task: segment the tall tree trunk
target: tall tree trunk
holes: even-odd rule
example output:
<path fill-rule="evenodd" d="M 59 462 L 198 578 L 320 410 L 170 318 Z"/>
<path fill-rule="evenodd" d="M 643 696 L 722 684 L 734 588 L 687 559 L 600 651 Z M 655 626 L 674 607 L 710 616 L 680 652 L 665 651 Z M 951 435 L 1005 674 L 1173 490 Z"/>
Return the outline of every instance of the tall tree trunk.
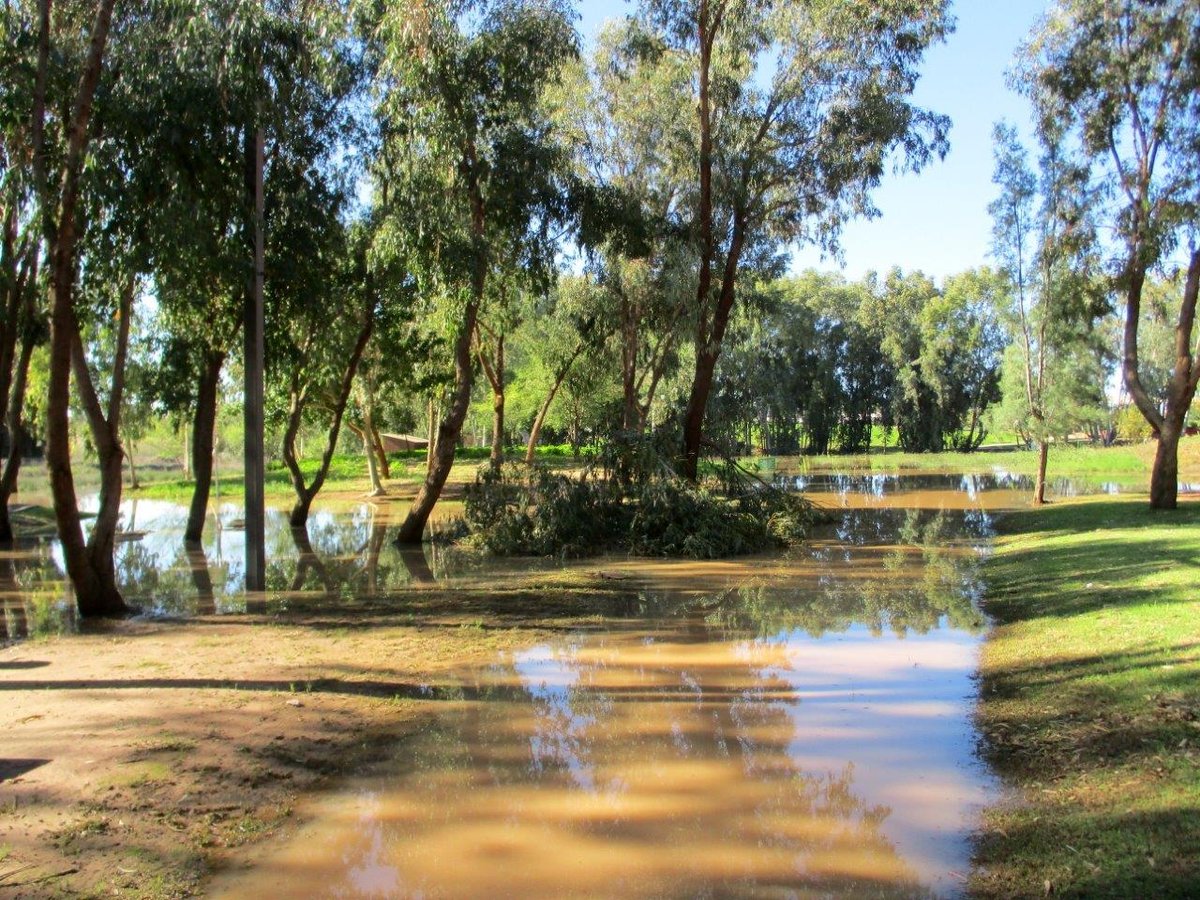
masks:
<path fill-rule="evenodd" d="M 136 449 L 135 444 L 132 438 L 127 438 L 125 442 L 127 446 L 126 449 L 126 459 L 129 469 L 130 481 L 129 486 L 131 490 L 135 490 L 140 487 L 135 466 L 135 457 Z"/>
<path fill-rule="evenodd" d="M 4 317 L 0 325 L 0 409 L 11 412 L 10 393 L 20 378 L 17 348 L 25 311 L 26 279 L 34 268 L 33 277 L 36 283 L 37 253 L 27 254 L 18 248 L 19 231 L 17 186 L 14 179 L 11 189 L 11 201 L 4 218 L 2 241 L 0 241 L 0 283 L 4 288 Z M 8 442 L 4 452 L 9 466 L 14 458 L 20 466 L 20 407 L 15 424 L 10 416 L 6 416 L 5 429 Z M 13 536 L 7 504 L 12 491 L 0 489 L 0 543 L 11 543 Z M 0 478 L 0 485 L 8 479 Z"/>
<path fill-rule="evenodd" d="M 8 507 L 11 497 L 17 492 L 19 475 L 22 459 L 24 432 L 22 417 L 28 379 L 28 373 L 34 345 L 33 334 L 27 333 L 22 339 L 21 349 L 10 395 L 7 413 L 7 426 L 9 437 L 8 454 L 0 480 L 0 543 L 11 543 L 14 537 Z"/>
<path fill-rule="evenodd" d="M 440 405 L 431 397 L 428 408 L 427 464 L 426 469 L 427 479 L 433 472 L 438 434 L 441 422 L 440 415 Z"/>
<path fill-rule="evenodd" d="M 698 349 L 695 362 L 691 390 L 685 412 L 683 429 L 684 451 L 682 463 L 682 475 L 694 483 L 698 478 L 700 453 L 703 439 L 703 428 L 708 398 L 711 393 L 717 359 L 714 353 Z"/>
<path fill-rule="evenodd" d="M 46 460 L 60 543 L 80 614 L 89 617 L 125 614 L 128 610 L 115 583 L 112 562 L 98 566 L 83 539 L 70 457 L 69 401 L 73 348 L 79 339 L 74 306 L 76 264 L 77 222 L 81 176 L 87 149 L 92 106 L 101 71 L 115 0 L 99 0 L 92 28 L 88 54 L 73 103 L 60 189 L 50 192 L 44 138 L 46 86 L 50 45 L 50 0 L 41 0 L 37 83 L 35 87 L 33 126 L 33 157 L 50 262 L 51 332 L 46 417 L 47 445 Z M 117 454 L 117 491 L 120 486 L 119 458 Z M 104 478 L 111 480 L 111 457 Z"/>
<path fill-rule="evenodd" d="M 632 303 L 623 297 L 621 304 L 622 336 L 622 381 L 623 403 L 622 428 L 627 432 L 632 432 L 640 426 L 639 403 L 637 384 L 637 367 L 639 351 L 639 337 L 642 323 L 637 320 Z"/>
<path fill-rule="evenodd" d="M 191 454 L 195 478 L 193 491 L 184 537 L 187 544 L 198 544 L 201 540 L 208 507 L 212 483 L 216 428 L 217 406 L 221 371 L 227 356 L 224 351 L 209 350 L 205 355 L 204 366 L 198 386 L 196 405 L 192 427 Z"/>
<path fill-rule="evenodd" d="M 682 474 L 689 480 L 695 482 L 697 478 L 707 404 L 712 388 L 715 370 L 721 351 L 723 339 L 736 296 L 736 278 L 745 236 L 745 218 L 735 213 L 731 241 L 724 269 L 719 297 L 710 322 L 706 327 L 704 314 L 699 331 L 692 387 L 685 411 Z"/>
<path fill-rule="evenodd" d="M 368 496 L 375 497 L 383 496 L 387 493 L 380 478 L 380 470 L 376 457 L 377 453 L 369 424 L 360 429 L 356 429 L 363 443 L 364 453 L 366 459 L 371 488 Z"/>
<path fill-rule="evenodd" d="M 1159 438 L 1151 481 L 1151 509 L 1172 510 L 1177 508 L 1178 476 L 1178 442 L 1185 428 L 1188 414 L 1200 380 L 1200 362 L 1193 357 L 1192 336 L 1196 314 L 1197 296 L 1200 291 L 1200 248 L 1193 251 L 1185 284 L 1184 294 L 1175 331 L 1175 363 L 1169 383 L 1166 411 L 1159 430 Z"/>
<path fill-rule="evenodd" d="M 455 385 L 449 411 L 438 429 L 436 447 L 429 452 L 430 469 L 399 531 L 396 543 L 412 545 L 421 543 L 426 525 L 453 466 L 457 442 L 469 408 L 473 383 L 472 347 L 475 337 L 479 308 L 482 302 L 486 285 L 488 258 L 485 240 L 485 215 L 483 199 L 477 178 L 473 177 L 469 185 L 474 256 L 471 291 L 454 349 L 455 371 Z M 473 149 L 466 154 L 470 163 L 476 163 Z"/>
<path fill-rule="evenodd" d="M 1151 481 L 1150 509 L 1170 510 L 1177 508 L 1178 474 L 1178 442 L 1200 379 L 1200 365 L 1193 357 L 1192 340 L 1200 278 L 1200 248 L 1192 252 L 1175 333 L 1175 363 L 1167 389 L 1166 411 L 1161 413 L 1140 380 L 1137 339 L 1145 272 L 1134 250 L 1126 269 L 1127 295 L 1123 363 L 1122 368 L 1125 386 L 1140 411 L 1159 435 Z"/>
<path fill-rule="evenodd" d="M 377 423 L 374 422 L 373 405 L 369 397 L 368 402 L 372 407 L 371 416 L 370 437 L 376 453 L 382 479 L 387 480 L 391 479 L 390 464 L 381 436 Z"/>
<path fill-rule="evenodd" d="M 1049 441 L 1043 438 L 1039 443 L 1039 456 L 1033 502 L 1035 506 L 1045 505 L 1046 477 L 1048 463 Z"/>
<path fill-rule="evenodd" d="M 464 330 L 458 337 L 455 344 L 455 360 L 456 378 L 450 408 L 438 427 L 436 442 L 429 455 L 430 465 L 427 475 L 400 529 L 396 542 L 401 545 L 421 543 L 426 525 L 454 464 L 456 447 L 469 406 L 473 380 L 471 347 L 474 321 L 477 314 L 480 290 L 465 307 Z"/>
<path fill-rule="evenodd" d="M 182 461 L 183 475 L 185 480 L 191 480 L 193 476 L 192 453 L 189 427 L 185 420 L 182 426 L 183 452 Z"/>
<path fill-rule="evenodd" d="M 503 464 L 504 454 L 505 424 L 505 393 L 502 389 L 493 393 L 493 425 L 492 444 L 490 458 L 490 464 L 494 472 L 499 472 Z"/>
<path fill-rule="evenodd" d="M 1173 510 L 1177 508 L 1178 474 L 1178 445 L 1182 429 L 1175 421 L 1167 421 L 1160 430 L 1151 477 L 1150 498 L 1150 508 L 1157 510 Z"/>
<path fill-rule="evenodd" d="M 136 275 L 131 273 L 122 288 L 117 316 L 118 324 L 107 411 L 101 403 L 89 371 L 81 337 L 76 328 L 74 336 L 71 360 L 77 395 L 85 413 L 98 458 L 100 473 L 99 507 L 87 543 L 87 550 L 93 569 L 115 587 L 115 538 L 119 521 L 123 484 L 123 473 L 125 453 L 120 440 L 120 427 L 133 301 L 137 283 Z"/>
<path fill-rule="evenodd" d="M 262 592 L 266 586 L 265 530 L 266 526 L 265 489 L 265 198 L 264 182 L 265 162 L 265 128 L 259 124 L 244 130 L 245 184 L 248 215 L 245 224 L 246 247 L 252 266 L 243 305 L 243 411 L 244 433 L 243 448 L 246 592 Z M 262 123 L 261 99 L 258 112 Z"/>
<path fill-rule="evenodd" d="M 502 332 L 498 334 L 493 333 L 495 342 L 495 358 L 490 360 L 483 344 L 482 337 L 477 328 L 478 354 L 482 369 L 492 389 L 493 403 L 493 420 L 490 468 L 495 473 L 499 473 L 503 464 L 505 416 L 505 386 L 504 382 L 505 360 L 504 342 L 506 337 Z"/>
<path fill-rule="evenodd" d="M 711 352 L 708 316 L 712 278 L 712 269 L 716 243 L 714 234 L 712 184 L 712 133 L 710 83 L 711 58 L 714 38 L 708 1 L 701 0 L 697 16 L 699 52 L 699 96 L 698 111 L 700 136 L 699 169 L 699 201 L 698 218 L 700 229 L 701 256 L 697 287 L 697 308 L 700 312 L 696 343 L 696 361 L 692 387 L 685 413 L 682 470 L 684 477 L 694 482 L 697 478 L 704 419 L 717 357 Z"/>

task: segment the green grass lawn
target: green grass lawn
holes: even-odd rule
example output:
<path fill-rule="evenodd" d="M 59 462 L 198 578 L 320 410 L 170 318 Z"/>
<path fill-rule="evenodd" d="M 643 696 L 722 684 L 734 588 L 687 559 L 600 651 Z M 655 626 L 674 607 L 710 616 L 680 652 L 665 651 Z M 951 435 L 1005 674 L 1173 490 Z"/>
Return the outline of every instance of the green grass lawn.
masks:
<path fill-rule="evenodd" d="M 1120 500 L 1102 498 L 1006 514 L 993 556 L 987 561 L 987 609 L 998 625 L 983 652 L 979 720 L 990 760 L 1015 789 L 1011 799 L 987 811 L 971 887 L 978 896 L 1195 897 L 1200 889 L 1200 503 L 1188 502 L 1176 513 L 1150 513 L 1143 498 Z"/>
<path fill-rule="evenodd" d="M 369 486 L 366 462 L 364 456 L 349 454 L 334 456 L 324 486 L 329 489 L 351 488 L 357 485 L 366 490 Z M 174 500 L 185 503 L 190 500 L 195 482 L 175 476 L 159 480 L 144 480 L 141 486 L 129 495 L 146 498 Z M 291 498 L 293 494 L 289 471 L 277 462 L 268 468 L 265 479 L 265 492 L 268 497 Z M 410 460 L 396 460 L 392 462 L 392 482 L 416 482 L 425 476 L 424 459 L 418 462 Z M 240 496 L 243 489 L 243 475 L 238 471 L 226 474 L 219 472 L 214 481 L 214 497 L 219 490 L 220 495 Z M 318 459 L 303 459 L 301 463 L 301 470 L 310 482 L 319 464 Z M 470 461 L 468 465 L 477 466 L 478 461 Z"/>

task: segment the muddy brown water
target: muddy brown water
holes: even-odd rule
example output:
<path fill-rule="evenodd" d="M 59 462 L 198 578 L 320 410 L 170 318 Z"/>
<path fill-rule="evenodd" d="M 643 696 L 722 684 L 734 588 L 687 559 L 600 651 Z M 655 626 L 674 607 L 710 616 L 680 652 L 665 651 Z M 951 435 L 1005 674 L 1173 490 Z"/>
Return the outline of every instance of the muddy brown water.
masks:
<path fill-rule="evenodd" d="M 428 685 L 422 699 L 437 711 L 427 729 L 397 745 L 388 761 L 303 804 L 297 830 L 250 866 L 226 873 L 210 893 L 226 897 L 956 896 L 970 867 L 970 836 L 980 809 L 996 796 L 998 785 L 976 754 L 974 669 L 987 622 L 979 609 L 979 568 L 996 510 L 1027 503 L 1029 484 L 1010 476 L 925 474 L 778 476 L 837 512 L 803 549 L 711 564 L 606 558 L 575 563 L 628 586 L 626 601 L 598 628 L 582 628 Z M 528 578 L 531 565 L 553 574 L 565 564 L 540 561 L 483 562 L 438 551 L 402 555 L 387 539 L 388 514 L 364 504 L 314 514 L 307 542 L 295 539 L 278 510 L 269 518 L 269 604 L 280 610 L 300 595 L 338 608 L 428 581 L 447 588 Z M 219 508 L 202 552 L 182 549 L 185 507 L 142 500 L 126 506 L 119 572 L 129 596 L 159 616 L 245 612 L 237 507 Z M 56 550 L 49 542 L 6 556 L 0 563 L 9 635 L 71 627 Z M 1112 491 L 1112 486 L 1079 482 L 1075 491 Z"/>

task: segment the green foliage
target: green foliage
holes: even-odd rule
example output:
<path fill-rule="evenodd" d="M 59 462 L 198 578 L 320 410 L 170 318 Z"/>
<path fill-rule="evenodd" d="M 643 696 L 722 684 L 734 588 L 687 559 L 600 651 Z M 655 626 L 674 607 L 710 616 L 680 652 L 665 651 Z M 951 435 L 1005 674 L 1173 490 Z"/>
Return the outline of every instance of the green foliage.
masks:
<path fill-rule="evenodd" d="M 1044 441 L 1079 429 L 1107 424 L 1105 385 L 1107 374 L 1103 336 L 1095 321 L 1106 311 L 1103 285 L 1096 272 L 1094 227 L 1086 214 L 1074 208 L 1069 191 L 1082 175 L 1061 153 L 1052 134 L 1041 133 L 1042 151 L 1036 170 L 1030 167 L 1027 152 L 1011 126 L 999 124 L 994 133 L 996 164 L 994 180 L 1000 191 L 988 208 L 993 217 L 995 253 L 1002 264 L 1006 286 L 995 298 L 996 309 L 1009 332 L 1011 342 L 1004 356 L 1003 405 L 996 415 L 1002 428 L 1014 430 L 1029 440 Z"/>
<path fill-rule="evenodd" d="M 583 556 L 601 552 L 611 547 L 620 529 L 622 515 L 620 495 L 604 482 L 585 477 L 579 478 L 555 473 L 540 467 L 509 464 L 501 476 L 489 467 L 481 472 L 473 486 L 467 490 L 464 516 L 471 542 L 499 555 Z"/>
<path fill-rule="evenodd" d="M 1152 436 L 1152 428 L 1138 409 L 1132 404 L 1125 404 L 1118 412 L 1115 418 L 1115 427 L 1117 436 L 1123 440 L 1134 442 L 1148 441 Z"/>
<path fill-rule="evenodd" d="M 794 545 L 804 539 L 816 517 L 812 505 L 801 496 L 773 489 L 743 471 L 724 471 L 723 486 L 697 486 L 676 477 L 658 458 L 647 441 L 630 444 L 608 444 L 594 463 L 578 474 L 560 474 L 538 466 L 507 465 L 502 475 L 488 468 L 467 491 L 464 516 L 469 542 L 498 555 L 583 556 L 618 550 L 638 555 L 714 559 Z"/>
<path fill-rule="evenodd" d="M 774 453 L 864 452 L 883 435 L 876 435 L 878 419 L 898 433 L 900 445 L 909 450 L 975 449 L 985 440 L 984 413 L 998 395 L 1000 353 L 1005 339 L 996 311 L 996 297 L 1004 292 L 1003 282 L 993 271 L 981 268 L 948 278 L 941 290 L 923 275 L 893 271 L 882 281 L 872 276 L 857 284 L 812 272 L 745 291 L 750 307 L 735 323 L 718 372 L 716 392 L 709 409 L 710 429 L 732 446 Z"/>

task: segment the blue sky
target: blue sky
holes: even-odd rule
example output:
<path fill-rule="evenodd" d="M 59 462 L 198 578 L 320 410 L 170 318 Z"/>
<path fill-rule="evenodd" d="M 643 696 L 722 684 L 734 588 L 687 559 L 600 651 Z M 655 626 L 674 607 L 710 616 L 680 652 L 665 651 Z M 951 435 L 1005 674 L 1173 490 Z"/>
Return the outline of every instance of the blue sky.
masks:
<path fill-rule="evenodd" d="M 993 195 L 991 131 L 995 122 L 1003 117 L 1027 129 L 1029 119 L 1027 102 L 1007 88 L 1006 79 L 1015 51 L 1048 6 L 1048 0 L 955 0 L 952 11 L 958 23 L 954 35 L 928 53 L 914 99 L 922 106 L 949 115 L 953 123 L 950 155 L 915 176 L 890 176 L 873 195 L 881 214 L 877 219 L 852 223 L 842 234 L 843 262 L 821 257 L 816 248 L 802 248 L 794 255 L 794 269 L 840 270 L 854 280 L 870 270 L 885 271 L 896 265 L 907 271 L 920 270 L 937 278 L 989 262 L 991 224 L 985 208 Z M 633 6 L 620 0 L 581 0 L 580 29 L 589 39 L 604 20 L 626 14 Z"/>

